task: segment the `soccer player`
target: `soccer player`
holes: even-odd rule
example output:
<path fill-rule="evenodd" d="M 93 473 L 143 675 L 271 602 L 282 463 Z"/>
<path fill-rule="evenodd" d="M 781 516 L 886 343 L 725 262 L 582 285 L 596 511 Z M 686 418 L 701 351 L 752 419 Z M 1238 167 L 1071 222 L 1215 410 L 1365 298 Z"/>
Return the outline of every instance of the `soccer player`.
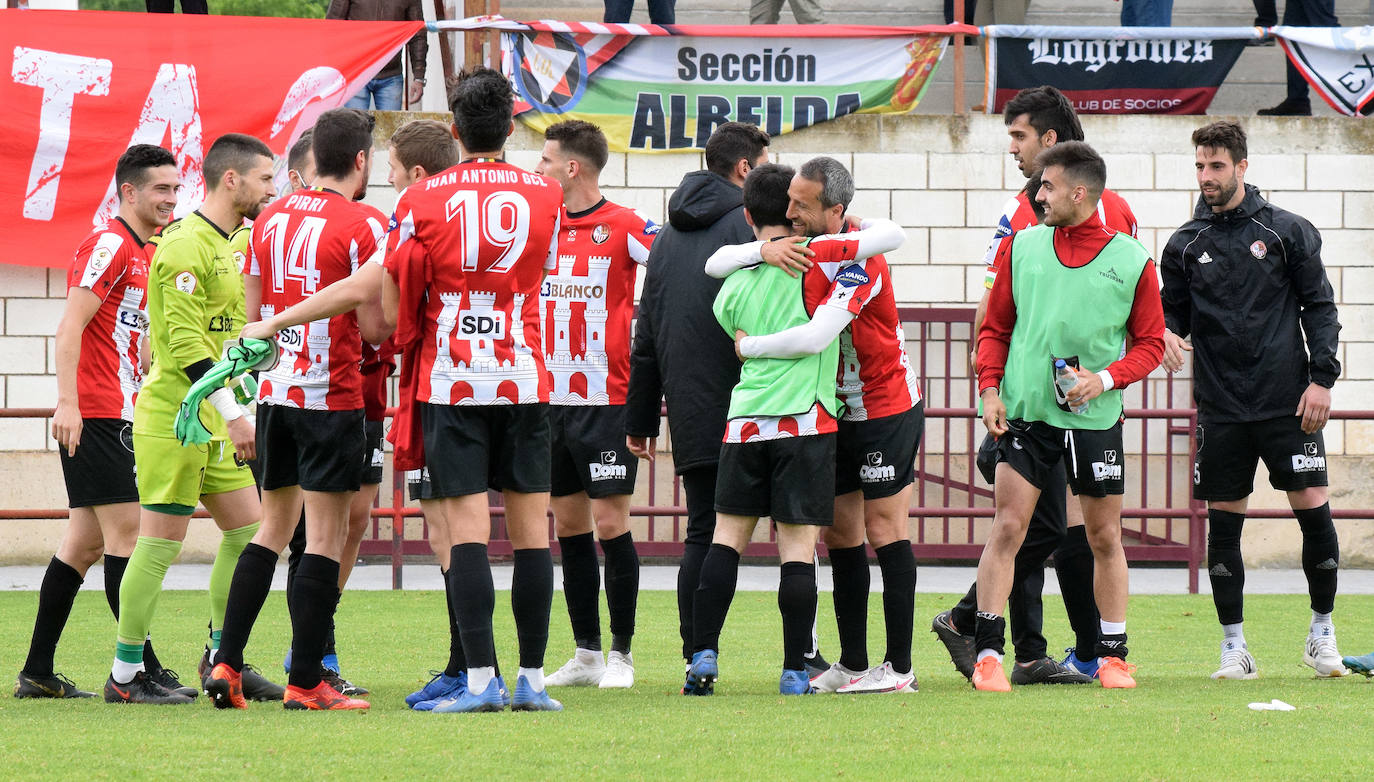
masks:
<path fill-rule="evenodd" d="M 625 407 L 636 277 L 639 265 L 645 263 L 659 225 L 634 210 L 607 201 L 600 192 L 599 176 L 609 156 L 603 131 L 590 122 L 571 120 L 549 126 L 536 172 L 559 181 L 563 189 L 564 207 L 558 241 L 558 268 L 543 282 L 545 359 L 552 381 L 550 416 L 553 450 L 550 499 L 561 552 L 564 591 L 576 646 L 575 656 L 547 678 L 547 684 L 630 688 L 635 681 L 631 649 L 639 582 L 639 561 L 629 527 L 629 510 L 639 462 L 625 441 Z M 604 552 L 606 595 L 612 639 L 609 654 L 603 659 L 599 613 L 599 583 L 593 530 Z"/>
<path fill-rule="evenodd" d="M 923 407 L 916 376 L 906 354 L 890 273 L 882 253 L 899 248 L 905 233 L 892 221 L 874 221 L 856 234 L 847 232 L 846 211 L 855 191 L 851 174 L 834 158 L 816 157 L 804 164 L 789 185 L 787 214 L 795 234 L 813 238 L 806 250 L 829 253 L 832 245 L 860 246 L 862 262 L 842 268 L 839 263 L 820 263 L 821 281 L 831 283 L 842 307 L 821 308 L 809 326 L 780 334 L 748 337 L 740 343 L 739 353 L 746 358 L 786 358 L 797 354 L 797 338 L 817 349 L 838 335 L 841 357 L 837 367 L 837 392 L 846 409 L 838 425 L 833 525 L 823 532 L 834 574 L 834 602 L 842 657 L 810 682 L 819 692 L 915 692 L 917 685 L 910 659 L 916 566 L 910 543 L 908 512 L 915 457 L 923 431 Z M 865 536 L 876 552 L 884 583 L 884 610 L 888 644 L 883 664 L 870 668 L 867 651 L 867 605 L 870 586 Z M 754 255 L 783 254 L 791 248 L 787 241 L 762 244 Z M 855 260 L 853 253 L 836 252 L 838 260 Z M 799 266 L 813 263 L 797 252 Z"/>
<path fill-rule="evenodd" d="M 196 502 L 204 503 L 224 535 L 210 577 L 210 649 L 218 649 L 230 579 L 239 554 L 258 529 L 262 510 L 247 461 L 255 455 L 254 427 L 228 388 L 217 391 L 208 399 L 212 408 L 198 411 L 213 435 L 207 446 L 182 446 L 173 433 L 175 416 L 192 383 L 211 368 L 244 320 L 244 293 L 240 269 L 233 256 L 229 237 L 276 196 L 272 181 L 272 152 L 261 140 L 241 134 L 225 134 L 211 145 L 202 164 L 209 193 L 200 209 L 165 228 L 150 265 L 147 300 L 153 367 L 136 400 L 133 432 L 139 501 L 141 505 L 139 535 L 120 588 L 120 612 L 115 659 L 103 693 L 107 702 L 174 704 L 191 702 L 193 697 L 171 692 L 153 682 L 144 669 L 143 651 L 167 568 L 179 552 Z"/>
<path fill-rule="evenodd" d="M 833 338 L 823 350 L 789 359 L 745 359 L 730 401 L 729 418 L 721 447 L 714 538 L 705 559 L 694 604 L 695 647 L 682 692 L 687 695 L 712 695 L 717 677 L 720 633 L 734 595 L 740 556 L 751 538 L 759 517 L 770 516 L 776 526 L 781 573 L 777 601 L 782 616 L 784 659 L 778 690 L 786 696 L 813 693 L 803 656 L 810 646 L 817 599 L 814 554 L 819 531 L 833 520 L 836 415 L 839 411 L 833 368 L 839 364 L 839 342 Z M 722 285 L 713 308 L 727 337 L 747 333 L 770 333 L 805 324 L 823 303 L 844 307 L 858 278 L 830 293 L 818 265 L 806 274 L 821 281 L 813 286 L 777 267 L 762 265 L 732 274 Z M 789 167 L 766 163 L 752 170 L 744 182 L 744 212 L 758 239 L 768 241 L 791 234 L 786 195 L 794 172 Z"/>
<path fill-rule="evenodd" d="M 768 161 L 768 134 L 751 124 L 730 121 L 715 128 L 705 148 L 706 169 L 687 174 L 669 200 L 668 218 L 650 250 L 636 324 L 626 402 L 627 445 L 639 458 L 652 460 L 665 401 L 673 442 L 673 465 L 681 479 L 687 508 L 687 520 L 677 584 L 677 600 L 683 660 L 691 660 L 695 641 L 693 626 L 694 602 L 701 566 L 711 544 L 715 520 L 714 502 L 721 439 L 724 434 L 731 389 L 739 380 L 740 364 L 728 336 L 721 332 L 711 309 L 721 283 L 702 272 L 706 259 L 722 246 L 751 242 L 755 236 L 743 216 L 742 186 L 748 171 Z"/>
<path fill-rule="evenodd" d="M 415 289 L 389 281 L 381 264 L 374 263 L 293 308 L 245 329 L 244 336 L 255 337 L 357 306 L 382 285 L 388 324 L 405 302 L 422 302 L 424 314 L 416 397 L 433 491 L 442 502 L 451 540 L 449 582 L 468 666 L 466 685 L 460 695 L 436 705 L 435 712 L 500 711 L 508 704 L 515 710 L 559 710 L 562 706 L 546 694 L 542 667 L 552 598 L 553 575 L 546 522 L 549 488 L 548 384 L 540 341 L 539 289 L 545 271 L 555 268 L 561 191 L 556 181 L 514 167 L 502 161 L 505 140 L 513 128 L 511 86 L 497 71 L 481 67 L 464 72 L 454 90 L 453 110 L 461 154 L 461 164 L 406 191 L 398 200 L 387 242 L 388 257 L 405 251 L 414 238 L 434 260 L 431 280 Z M 486 551 L 491 529 L 486 493 L 489 486 L 504 491 L 507 530 L 514 549 L 512 601 L 520 647 L 520 666 L 514 696 L 508 694 L 496 666 L 491 620 L 495 592 Z"/>
<path fill-rule="evenodd" d="M 175 157 L 160 146 L 141 144 L 129 148 L 116 163 L 115 180 L 120 192 L 119 215 L 83 239 L 69 268 L 67 301 L 56 335 L 58 398 L 51 431 L 57 443 L 71 509 L 67 530 L 44 575 L 29 653 L 15 683 L 14 696 L 22 698 L 93 697 L 53 670 L 55 650 L 87 570 L 104 554 L 105 591 L 111 610 L 118 619 L 120 584 L 137 536 L 139 512 L 132 445 L 133 406 L 147 368 L 147 280 L 154 235 L 172 220 L 179 186 Z M 175 674 L 160 666 L 148 639 L 144 642 L 144 657 L 149 679 L 169 690 L 183 689 Z"/>
<path fill-rule="evenodd" d="M 1308 583 L 1312 616 L 1302 660 L 1322 677 L 1340 677 L 1346 673 L 1331 621 L 1340 553 L 1328 499 L 1323 428 L 1329 417 L 1331 388 L 1342 370 L 1337 357 L 1339 325 L 1333 292 L 1321 260 L 1321 235 L 1306 219 L 1268 203 L 1244 178 L 1248 168 L 1246 132 L 1235 122 L 1220 121 L 1199 128 L 1192 134 L 1200 196 L 1193 218 L 1172 235 L 1162 255 L 1163 297 L 1166 325 L 1164 367 L 1174 373 L 1183 367 L 1185 351 L 1194 354 L 1194 396 L 1199 410 L 1193 496 L 1208 503 L 1208 566 L 1214 601 L 1223 632 L 1220 665 L 1212 679 L 1254 679 L 1259 674 L 1243 633 L 1244 566 L 1241 551 L 1241 534 L 1257 461 L 1264 460 L 1272 487 L 1285 492 L 1302 534 L 1302 564 Z"/>
<path fill-rule="evenodd" d="M 346 552 L 350 503 L 359 487 L 367 451 L 362 387 L 360 322 L 370 317 L 374 333 L 381 322 L 379 299 L 348 312 L 277 330 L 278 366 L 260 375 L 258 431 L 264 522 L 239 559 L 231 586 L 224 632 L 206 688 L 217 708 L 247 708 L 242 692 L 243 648 L 269 592 L 278 557 L 296 529 L 304 504 L 307 542 L 290 599 L 293 634 L 290 679 L 283 701 L 285 708 L 316 710 L 368 709 L 369 703 L 345 696 L 322 679 L 324 646 L 338 600 L 341 562 Z M 281 199 L 262 212 L 253 227 L 249 274 L 260 278 L 261 313 L 265 320 L 351 273 L 382 250 L 385 217 L 377 209 L 354 202 L 365 190 L 370 170 L 373 120 L 356 108 L 323 112 L 315 123 L 312 145 L 316 167 L 314 186 Z"/>
<path fill-rule="evenodd" d="M 1039 153 L 1042 184 L 1036 197 L 1045 209 L 1043 225 L 1014 233 L 998 246 L 998 273 L 978 342 L 979 385 L 985 425 L 998 442 L 994 521 L 979 564 L 976 639 L 978 654 L 971 682 L 979 690 L 1010 691 L 1002 663 L 1005 627 L 1002 611 L 1013 585 L 1013 562 L 1025 536 L 1028 522 L 1054 464 L 1063 461 L 1083 509 L 1088 539 L 1094 554 L 1094 595 L 1101 616 L 1096 654 L 1099 659 L 1097 678 L 1108 688 L 1135 687 L 1126 647 L 1127 566 L 1119 535 L 1123 486 L 1120 388 L 1143 378 L 1157 365 L 1162 351 L 1163 319 L 1153 261 L 1139 241 L 1103 226 L 1096 209 L 1107 177 L 1102 158 L 1084 143 L 1070 140 Z M 1055 367 L 1057 358 L 1074 367 L 1076 382 L 1060 402 Z"/>
<path fill-rule="evenodd" d="M 1090 683 L 1095 669 L 1095 652 L 1099 619 L 1092 595 L 1092 550 L 1088 544 L 1080 504 L 1069 495 L 1063 470 L 1054 468 L 1029 523 L 1025 541 L 1016 556 L 1009 610 L 1010 630 L 1017 660 L 1011 676 L 1014 684 L 1065 684 Z M 1005 204 L 984 260 L 987 267 L 984 294 L 978 306 L 974 326 L 975 339 L 983 321 L 989 294 L 997 273 L 997 248 L 1004 237 L 1039 223 L 1043 211 L 1034 197 L 1041 184 L 1035 156 L 1062 141 L 1084 141 L 1082 128 L 1070 101 L 1052 85 L 1021 90 L 1004 108 L 1004 120 L 1010 140 L 1009 151 L 1028 184 Z M 958 671 L 971 678 L 975 655 L 972 636 L 977 615 L 976 582 L 954 608 L 936 615 L 931 627 L 947 648 Z M 1042 600 L 1045 561 L 1051 554 L 1076 642 L 1062 663 L 1050 658 L 1043 633 Z M 1098 219 L 1108 228 L 1135 237 L 1138 223 L 1128 204 L 1112 190 L 1104 189 L 1098 204 Z M 990 454 L 994 446 L 989 435 L 979 450 Z"/>

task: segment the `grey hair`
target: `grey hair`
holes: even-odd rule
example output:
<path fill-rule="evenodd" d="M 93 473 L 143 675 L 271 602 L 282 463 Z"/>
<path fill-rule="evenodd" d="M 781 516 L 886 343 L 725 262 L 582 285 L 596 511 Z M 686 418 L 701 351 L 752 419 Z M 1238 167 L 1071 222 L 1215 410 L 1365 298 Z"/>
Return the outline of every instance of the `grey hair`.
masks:
<path fill-rule="evenodd" d="M 832 157 L 820 156 L 809 160 L 801 166 L 798 173 L 805 179 L 820 183 L 822 187 L 820 198 L 822 207 L 827 209 L 837 204 L 843 205 L 846 209 L 853 198 L 855 190 L 852 176 L 842 163 Z"/>

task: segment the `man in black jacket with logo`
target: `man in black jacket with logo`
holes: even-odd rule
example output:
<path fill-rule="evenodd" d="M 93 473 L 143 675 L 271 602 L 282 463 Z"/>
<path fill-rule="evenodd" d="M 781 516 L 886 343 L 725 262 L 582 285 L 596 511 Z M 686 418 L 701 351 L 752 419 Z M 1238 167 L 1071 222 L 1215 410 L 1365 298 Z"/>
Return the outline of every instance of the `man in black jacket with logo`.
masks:
<path fill-rule="evenodd" d="M 1330 389 L 1342 370 L 1336 356 L 1339 328 L 1333 293 L 1320 258 L 1321 236 L 1308 220 L 1267 203 L 1243 178 L 1248 164 L 1246 132 L 1235 122 L 1215 122 L 1192 133 L 1201 196 L 1193 218 L 1171 237 L 1162 255 L 1163 304 L 1166 321 L 1164 367 L 1173 373 L 1183 367 L 1185 351 L 1194 352 L 1194 396 L 1198 407 L 1197 454 L 1194 472 L 1194 496 L 1209 503 L 1208 570 L 1222 630 L 1221 664 L 1212 679 L 1254 679 L 1258 673 L 1242 632 L 1244 571 L 1240 548 L 1241 532 L 1258 459 L 1264 460 L 1273 488 L 1286 492 L 1303 535 L 1302 562 L 1309 586 L 1312 618 L 1302 660 L 1324 678 L 1346 674 L 1330 618 L 1336 592 L 1339 546 L 1328 502 L 1326 459 L 1322 434 L 1330 409 Z"/>

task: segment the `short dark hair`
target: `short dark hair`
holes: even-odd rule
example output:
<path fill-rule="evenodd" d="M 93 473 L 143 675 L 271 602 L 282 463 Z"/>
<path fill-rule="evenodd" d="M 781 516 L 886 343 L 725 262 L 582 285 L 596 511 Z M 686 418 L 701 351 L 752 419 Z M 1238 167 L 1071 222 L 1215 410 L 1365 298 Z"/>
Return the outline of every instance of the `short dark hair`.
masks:
<path fill-rule="evenodd" d="M 768 163 L 753 168 L 746 177 L 743 186 L 743 204 L 756 228 L 771 226 L 791 227 L 792 223 L 787 214 L 789 204 L 788 189 L 795 172 L 790 166 Z"/>
<path fill-rule="evenodd" d="M 503 149 L 513 116 L 513 94 L 510 82 L 498 71 L 482 66 L 477 66 L 460 73 L 453 89 L 450 105 L 459 139 L 465 150 L 472 152 L 491 152 Z"/>
<path fill-rule="evenodd" d="M 805 179 L 820 183 L 822 187 L 820 198 L 821 206 L 827 209 L 839 203 L 847 208 L 854 195 L 854 185 L 852 176 L 842 163 L 832 157 L 820 156 L 806 161 L 801 167 L 799 173 Z"/>
<path fill-rule="evenodd" d="M 1040 136 L 1053 129 L 1056 133 L 1057 141 L 1084 141 L 1084 133 L 1073 106 L 1066 96 L 1053 86 L 1046 85 L 1021 90 L 1004 107 L 1004 123 L 1010 125 L 1018 116 L 1027 115 L 1029 123 Z"/>
<path fill-rule="evenodd" d="M 304 165 L 307 155 L 313 153 L 312 147 L 314 134 L 313 129 L 306 129 L 288 151 L 287 165 L 289 170 L 294 170 L 300 172 Z"/>
<path fill-rule="evenodd" d="M 1036 166 L 1042 171 L 1051 166 L 1061 166 L 1070 182 L 1085 185 L 1094 196 L 1099 196 L 1105 187 L 1106 179 L 1106 166 L 1100 155 L 1087 143 L 1079 141 L 1069 141 L 1057 143 L 1039 153 L 1036 158 Z"/>
<path fill-rule="evenodd" d="M 389 141 L 394 154 L 404 168 L 409 169 L 419 165 L 430 176 L 455 165 L 458 161 L 458 152 L 449 126 L 436 120 L 421 120 L 408 122 L 395 131 Z"/>
<path fill-rule="evenodd" d="M 232 170 L 245 174 L 256 162 L 256 158 L 261 157 L 274 158 L 271 149 L 259 139 L 249 135 L 237 133 L 227 133 L 216 139 L 206 153 L 203 164 L 203 172 L 208 190 L 218 189 L 225 173 Z"/>
<path fill-rule="evenodd" d="M 705 159 L 708 170 L 728 178 L 740 159 L 746 159 L 752 164 L 765 152 L 769 145 L 770 139 L 769 134 L 754 125 L 735 121 L 720 124 L 710 136 L 705 147 Z"/>
<path fill-rule="evenodd" d="M 167 165 L 176 166 L 176 160 L 171 152 L 160 146 L 149 144 L 137 144 L 126 150 L 118 159 L 115 172 L 116 188 L 126 183 L 130 184 L 137 188 L 142 186 L 148 179 L 148 169 Z"/>
<path fill-rule="evenodd" d="M 317 176 L 344 178 L 352 173 L 357 154 L 361 151 L 370 154 L 373 143 L 372 135 L 375 124 L 374 118 L 367 112 L 351 108 L 337 108 L 325 112 L 318 117 L 314 126 L 312 148 L 314 152 Z"/>
<path fill-rule="evenodd" d="M 1195 147 L 1208 147 L 1214 149 L 1225 149 L 1229 154 L 1234 164 L 1248 157 L 1247 135 L 1242 126 L 1235 122 L 1223 120 L 1211 123 L 1195 130 L 1190 138 Z"/>
<path fill-rule="evenodd" d="M 559 142 L 560 150 L 566 155 L 572 155 L 591 165 L 599 172 L 604 168 L 609 158 L 608 144 L 604 134 L 596 124 L 582 120 L 565 120 L 549 126 L 544 132 L 545 140 Z"/>

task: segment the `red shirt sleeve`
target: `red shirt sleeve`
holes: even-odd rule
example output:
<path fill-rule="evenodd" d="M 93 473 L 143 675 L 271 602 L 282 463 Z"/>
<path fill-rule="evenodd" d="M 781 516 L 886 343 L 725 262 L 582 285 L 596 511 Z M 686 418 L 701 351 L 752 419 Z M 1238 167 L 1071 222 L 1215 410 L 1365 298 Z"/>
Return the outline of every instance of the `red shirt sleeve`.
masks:
<path fill-rule="evenodd" d="M 1162 358 L 1164 321 L 1158 279 L 1154 262 L 1148 260 L 1137 283 L 1133 305 L 1126 324 L 1130 339 L 1130 347 L 1124 356 L 1106 367 L 1114 382 L 1114 387 L 1119 389 L 1144 378 L 1159 365 Z"/>
<path fill-rule="evenodd" d="M 977 353 L 979 388 L 980 395 L 986 388 L 998 387 L 1004 374 L 1011 336 L 1016 320 L 1016 308 L 1012 290 L 1012 245 L 1016 235 L 1012 234 L 1001 241 L 996 253 L 996 265 L 999 270 L 989 295 L 987 312 L 977 338 Z"/>

